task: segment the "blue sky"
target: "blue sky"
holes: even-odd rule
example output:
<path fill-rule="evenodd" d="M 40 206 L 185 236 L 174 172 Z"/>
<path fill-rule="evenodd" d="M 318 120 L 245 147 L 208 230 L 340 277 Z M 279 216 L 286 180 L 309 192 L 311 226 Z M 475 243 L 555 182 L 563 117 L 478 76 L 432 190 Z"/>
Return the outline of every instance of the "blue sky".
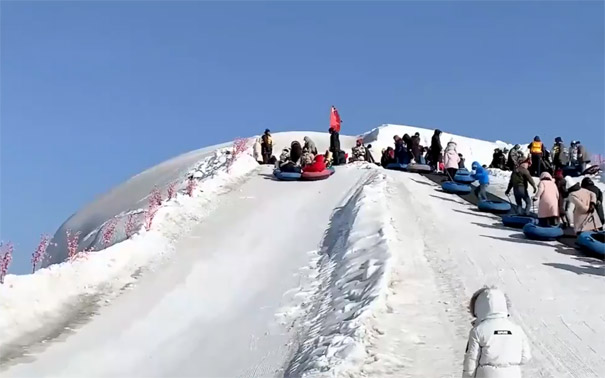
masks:
<path fill-rule="evenodd" d="M 326 130 L 329 124 L 329 107 L 336 104 L 344 121 L 343 133 L 357 134 L 383 123 L 400 123 L 432 127 L 483 139 L 528 142 L 538 133 L 550 145 L 555 136 L 583 141 L 591 151 L 604 153 L 604 31 L 603 2 L 226 2 L 1 2 L 1 184 L 0 238 L 16 243 L 15 272 L 29 271 L 29 257 L 42 232 L 53 233 L 65 219 L 94 198 L 142 170 L 181 153 L 204 146 L 258 133 L 268 126 L 273 130 Z"/>

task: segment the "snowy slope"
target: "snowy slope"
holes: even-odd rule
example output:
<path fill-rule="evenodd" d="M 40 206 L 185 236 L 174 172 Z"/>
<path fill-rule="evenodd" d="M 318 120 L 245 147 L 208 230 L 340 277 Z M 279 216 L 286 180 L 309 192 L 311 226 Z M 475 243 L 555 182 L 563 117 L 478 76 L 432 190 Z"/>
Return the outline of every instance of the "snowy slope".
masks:
<path fill-rule="evenodd" d="M 70 263 L 54 265 L 28 276 L 7 276 L 5 285 L 0 285 L 0 376 L 131 376 L 188 376 L 261 377 L 276 376 L 341 377 L 458 377 L 471 320 L 465 306 L 471 293 L 485 284 L 499 286 L 513 299 L 512 317 L 527 331 L 535 355 L 525 374 L 534 377 L 605 377 L 605 303 L 599 298 L 605 284 L 605 267 L 601 261 L 587 258 L 559 244 L 527 241 L 516 231 L 500 227 L 497 218 L 478 212 L 455 196 L 445 195 L 431 182 L 418 175 L 384 170 L 369 164 L 353 164 L 340 168 L 328 181 L 279 183 L 271 176 L 271 167 L 261 167 L 246 153 L 227 172 L 225 151 L 208 149 L 187 160 L 175 160 L 178 173 L 165 179 L 165 184 L 193 172 L 200 177 L 200 185 L 193 198 L 181 195 L 161 208 L 151 232 L 140 231 L 134 238 Z M 453 138 L 470 163 L 474 159 L 488 164 L 494 148 L 505 144 L 443 134 L 442 144 Z M 392 144 L 392 136 L 419 131 L 428 145 L 433 131 L 387 124 L 362 136 L 377 150 Z M 125 199 L 107 217 L 145 207 L 148 188 L 135 178 L 121 187 Z M 309 135 L 323 151 L 330 141 L 327 133 L 274 133 L 275 154 L 294 139 Z M 69 226 L 97 228 L 107 220 L 89 207 Z M 350 151 L 356 137 L 341 136 L 342 148 Z M 492 190 L 499 193 L 506 177 L 498 173 Z M 152 171 L 146 184 L 153 186 Z"/>

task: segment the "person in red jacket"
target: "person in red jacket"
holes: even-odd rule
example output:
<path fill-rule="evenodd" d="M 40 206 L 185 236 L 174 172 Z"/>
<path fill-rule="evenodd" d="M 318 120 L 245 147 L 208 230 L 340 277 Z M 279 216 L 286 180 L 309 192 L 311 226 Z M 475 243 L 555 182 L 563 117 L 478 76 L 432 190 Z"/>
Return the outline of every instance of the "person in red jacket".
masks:
<path fill-rule="evenodd" d="M 326 168 L 325 159 L 323 155 L 317 155 L 315 158 L 313 163 L 302 168 L 303 172 L 321 172 L 325 170 L 326 170 Z"/>

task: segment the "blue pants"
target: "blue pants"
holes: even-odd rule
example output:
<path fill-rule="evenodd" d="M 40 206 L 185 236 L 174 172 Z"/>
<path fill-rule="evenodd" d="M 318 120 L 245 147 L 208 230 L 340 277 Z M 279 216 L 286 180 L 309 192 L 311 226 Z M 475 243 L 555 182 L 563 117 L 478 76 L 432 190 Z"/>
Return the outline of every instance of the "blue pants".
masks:
<path fill-rule="evenodd" d="M 517 207 L 517 213 L 521 215 L 529 215 L 530 212 L 531 202 L 529 194 L 527 188 L 517 186 L 513 188 L 514 197 Z M 523 202 L 525 202 L 525 206 L 523 206 Z"/>
<path fill-rule="evenodd" d="M 480 184 L 475 190 L 475 195 L 478 197 L 480 201 L 486 201 L 488 200 L 487 193 L 486 189 L 487 189 L 488 184 Z"/>

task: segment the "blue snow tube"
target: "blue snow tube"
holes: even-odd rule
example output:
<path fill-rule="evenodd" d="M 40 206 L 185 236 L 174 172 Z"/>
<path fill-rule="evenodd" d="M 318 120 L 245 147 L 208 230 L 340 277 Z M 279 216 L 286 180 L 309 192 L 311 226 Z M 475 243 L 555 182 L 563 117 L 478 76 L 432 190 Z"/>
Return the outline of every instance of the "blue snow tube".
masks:
<path fill-rule="evenodd" d="M 301 173 L 297 172 L 282 172 L 278 169 L 277 169 L 273 171 L 274 176 L 279 180 L 284 181 L 297 181 L 301 179 Z"/>
<path fill-rule="evenodd" d="M 598 255 L 602 258 L 605 258 L 605 231 L 599 231 L 597 232 L 583 232 L 577 237 L 576 243 L 581 249 L 585 251 L 593 254 Z"/>
<path fill-rule="evenodd" d="M 455 194 L 467 194 L 471 193 L 472 189 L 470 185 L 457 183 L 451 181 L 447 181 L 443 183 L 442 184 L 442 190 L 445 192 Z"/>
<path fill-rule="evenodd" d="M 422 173 L 427 172 L 431 172 L 432 170 L 430 166 L 425 164 L 420 164 L 414 163 L 412 164 L 408 164 L 407 166 L 407 170 L 411 172 L 417 172 Z"/>
<path fill-rule="evenodd" d="M 531 223 L 537 223 L 537 219 L 531 216 L 515 215 L 506 215 L 502 217 L 503 225 L 507 227 L 516 228 L 523 228 L 526 224 Z"/>
<path fill-rule="evenodd" d="M 407 168 L 407 164 L 391 163 L 385 167 L 385 169 L 396 170 L 405 171 Z"/>
<path fill-rule="evenodd" d="M 534 223 L 527 223 L 523 228 L 523 232 L 528 239 L 545 241 L 549 241 L 554 240 L 559 237 L 563 236 L 564 232 L 563 229 L 557 226 L 541 227 Z"/>
<path fill-rule="evenodd" d="M 464 169 L 459 169 L 456 173 L 453 178 L 456 182 L 469 184 L 475 181 L 475 180 L 467 169 L 463 168 Z"/>
<path fill-rule="evenodd" d="M 506 202 L 498 201 L 479 201 L 478 206 L 479 210 L 487 212 L 498 213 L 504 213 L 509 212 L 511 208 L 510 203 Z"/>

